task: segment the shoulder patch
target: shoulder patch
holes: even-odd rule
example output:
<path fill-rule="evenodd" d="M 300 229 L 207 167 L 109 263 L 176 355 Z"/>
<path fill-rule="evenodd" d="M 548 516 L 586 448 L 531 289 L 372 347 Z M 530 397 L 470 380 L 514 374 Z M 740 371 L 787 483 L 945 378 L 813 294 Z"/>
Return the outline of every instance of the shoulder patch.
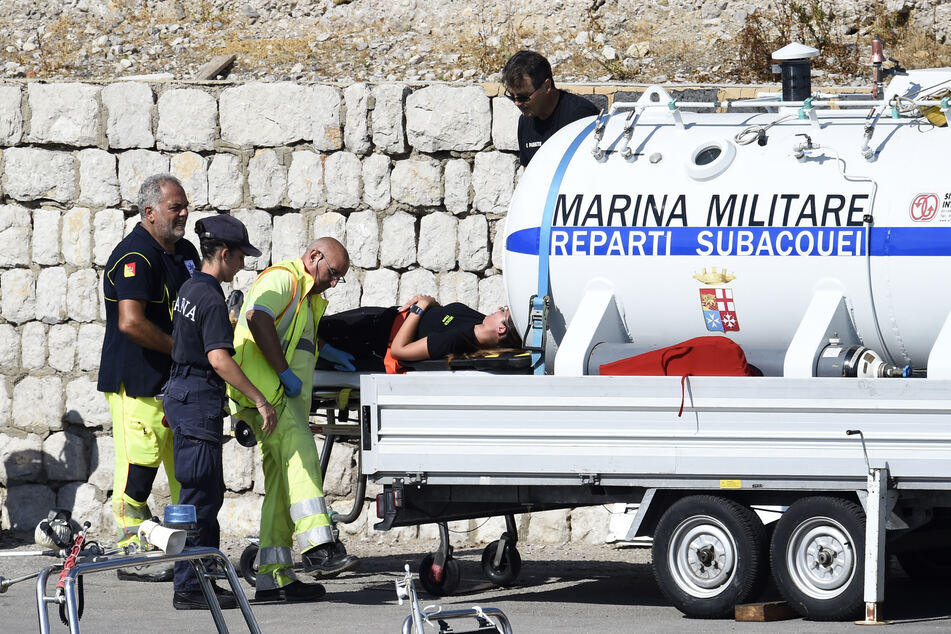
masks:
<path fill-rule="evenodd" d="M 129 262 L 124 264 L 123 272 L 123 276 L 127 278 L 136 276 L 136 262 Z"/>

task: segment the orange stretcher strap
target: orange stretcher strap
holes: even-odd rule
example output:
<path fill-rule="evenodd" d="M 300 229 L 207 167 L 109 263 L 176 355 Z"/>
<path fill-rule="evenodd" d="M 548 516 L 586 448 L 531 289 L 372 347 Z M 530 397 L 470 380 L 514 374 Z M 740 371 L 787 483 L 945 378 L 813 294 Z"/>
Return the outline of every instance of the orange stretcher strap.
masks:
<path fill-rule="evenodd" d="M 405 321 L 409 311 L 398 312 L 395 318 L 389 335 L 386 354 L 384 360 L 385 371 L 389 374 L 403 374 L 407 371 L 400 365 L 399 361 L 392 356 L 391 347 L 393 340 Z"/>

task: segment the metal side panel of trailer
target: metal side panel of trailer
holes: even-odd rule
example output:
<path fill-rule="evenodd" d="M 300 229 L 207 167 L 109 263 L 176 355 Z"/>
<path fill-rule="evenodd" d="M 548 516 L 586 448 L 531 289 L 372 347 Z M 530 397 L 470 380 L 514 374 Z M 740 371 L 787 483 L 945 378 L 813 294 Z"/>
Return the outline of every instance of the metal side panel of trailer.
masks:
<path fill-rule="evenodd" d="M 513 583 L 520 567 L 514 513 L 618 502 L 641 502 L 629 539 L 642 524 L 654 540 L 652 564 L 663 594 L 687 616 L 718 617 L 732 614 L 733 606 L 754 598 L 767 573 L 766 558 L 777 564 L 770 573 L 783 595 L 803 617 L 824 620 L 854 619 L 864 602 L 867 623 L 879 623 L 884 598 L 885 540 L 921 562 L 945 562 L 951 516 L 951 380 L 821 378 L 526 376 L 431 372 L 402 375 L 368 375 L 361 378 L 361 472 L 385 488 L 378 500 L 379 528 L 438 522 L 441 546 L 420 562 L 420 580 L 431 594 L 451 594 L 460 576 L 446 529 L 447 520 L 506 515 L 506 531 L 483 551 L 483 572 L 496 586 Z M 786 507 L 769 538 L 752 509 L 758 503 Z"/>
<path fill-rule="evenodd" d="M 365 375 L 361 382 L 362 470 L 373 482 L 414 481 L 451 485 L 569 485 L 594 482 L 607 486 L 695 486 L 712 480 L 738 480 L 739 488 L 799 487 L 841 489 L 864 488 L 868 470 L 861 435 L 846 435 L 847 430 L 861 430 L 870 465 L 887 467 L 895 489 L 951 490 L 951 381 L 900 379 L 697 377 L 567 377 L 429 372 L 403 375 Z"/>

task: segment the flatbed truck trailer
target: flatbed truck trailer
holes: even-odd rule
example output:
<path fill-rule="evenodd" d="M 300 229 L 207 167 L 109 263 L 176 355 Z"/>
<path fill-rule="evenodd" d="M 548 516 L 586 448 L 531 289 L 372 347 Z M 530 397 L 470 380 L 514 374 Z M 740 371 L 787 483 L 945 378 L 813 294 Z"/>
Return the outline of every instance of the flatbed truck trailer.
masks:
<path fill-rule="evenodd" d="M 438 551 L 424 559 L 419 572 L 425 588 L 438 594 L 451 594 L 459 578 L 444 521 L 507 515 L 507 531 L 483 552 L 483 571 L 497 586 L 513 584 L 521 564 L 512 514 L 620 502 L 640 504 L 628 537 L 652 536 L 654 573 L 664 594 L 685 614 L 699 618 L 731 615 L 734 605 L 753 600 L 769 576 L 798 613 L 810 619 L 849 619 L 880 620 L 885 591 L 886 553 L 895 553 L 912 576 L 943 575 L 948 569 L 951 487 L 951 380 L 748 377 L 694 377 L 520 376 L 473 373 L 429 372 L 403 375 L 366 375 L 360 380 L 361 469 L 370 481 L 384 486 L 378 500 L 379 529 L 441 522 L 443 540 Z M 783 511 L 767 530 L 753 509 L 766 506 Z"/>

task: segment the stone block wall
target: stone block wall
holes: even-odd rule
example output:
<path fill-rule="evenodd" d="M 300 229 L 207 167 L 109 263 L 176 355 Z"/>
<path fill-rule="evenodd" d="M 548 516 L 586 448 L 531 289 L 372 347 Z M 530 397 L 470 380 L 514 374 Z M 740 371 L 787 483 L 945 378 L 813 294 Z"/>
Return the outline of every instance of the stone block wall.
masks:
<path fill-rule="evenodd" d="M 110 507 L 113 461 L 109 410 L 96 385 L 104 322 L 101 276 L 112 247 L 139 221 L 134 201 L 142 179 L 156 172 L 171 172 L 182 180 L 192 206 L 186 236 L 194 240 L 194 221 L 211 214 L 230 213 L 244 221 L 263 256 L 250 259 L 233 284 L 244 290 L 269 263 L 297 256 L 315 236 L 330 235 L 347 245 L 353 260 L 346 282 L 327 292 L 331 312 L 369 305 L 395 305 L 420 292 L 446 303 L 459 300 L 486 313 L 505 303 L 500 232 L 518 174 L 516 131 L 518 111 L 494 86 L 355 84 L 346 87 L 289 83 L 39 83 L 0 83 L 0 524 L 4 530 L 30 531 L 52 506 L 69 508 L 102 538 L 114 533 Z M 256 533 L 264 482 L 258 452 L 230 442 L 224 448 L 228 490 L 222 526 L 237 535 Z M 540 541 L 596 540 L 606 531 L 606 513 L 586 509 L 521 517 L 523 535 Z M 355 449 L 337 446 L 326 483 L 328 497 L 343 511 L 352 505 Z M 373 509 L 344 532 L 391 540 L 435 537 L 432 526 L 373 535 Z M 583 86 L 574 88 L 602 106 L 632 98 L 638 91 Z M 495 539 L 500 532 L 493 523 L 458 523 L 470 540 Z M 157 514 L 168 500 L 168 484 L 161 470 L 150 503 Z M 698 89 L 718 98 L 717 89 Z"/>

